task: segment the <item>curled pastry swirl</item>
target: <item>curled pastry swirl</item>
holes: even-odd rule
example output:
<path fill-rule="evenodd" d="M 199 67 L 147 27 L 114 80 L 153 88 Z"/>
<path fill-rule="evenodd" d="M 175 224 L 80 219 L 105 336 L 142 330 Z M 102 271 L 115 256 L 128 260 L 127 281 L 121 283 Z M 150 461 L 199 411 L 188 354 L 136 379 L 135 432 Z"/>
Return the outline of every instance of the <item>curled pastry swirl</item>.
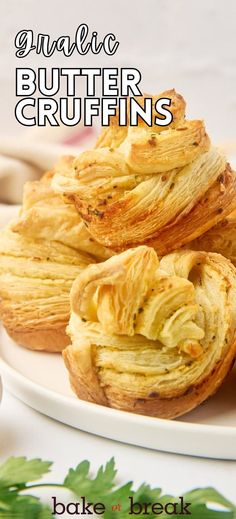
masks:
<path fill-rule="evenodd" d="M 69 372 L 72 386 L 79 398 L 120 409 L 155 416 L 172 418 L 191 410 L 215 392 L 232 366 L 236 352 L 236 269 L 228 260 L 217 254 L 184 250 L 167 255 L 160 262 L 154 250 L 144 245 L 122 253 L 98 265 L 91 265 L 82 272 L 74 282 L 71 293 L 72 312 L 68 330 L 73 343 L 62 352 Z"/>
<path fill-rule="evenodd" d="M 53 185 L 56 190 L 63 193 L 74 204 L 93 237 L 102 244 L 118 252 L 141 244 L 153 246 L 159 255 L 163 255 L 186 244 L 199 236 L 215 225 L 233 210 L 236 191 L 236 177 L 220 152 L 211 146 L 203 122 L 199 120 L 191 121 L 184 119 L 185 104 L 181 96 L 172 92 L 175 110 L 174 119 L 169 127 L 147 126 L 140 124 L 136 127 L 127 127 L 124 131 L 121 139 L 119 126 L 114 121 L 97 143 L 97 148 L 83 153 L 75 159 L 71 170 L 54 176 Z"/>
<path fill-rule="evenodd" d="M 70 310 L 69 295 L 72 283 L 79 273 L 89 264 L 110 256 L 110 252 L 92 238 L 80 218 L 74 206 L 65 204 L 61 196 L 55 195 L 51 186 L 52 173 L 48 173 L 39 181 L 26 183 L 24 191 L 23 204 L 20 217 L 1 233 L 0 248 L 0 316 L 8 332 L 18 343 L 32 349 L 40 349 L 50 351 L 61 351 L 69 342 L 69 338 L 65 331 L 69 320 Z M 67 157 L 57 166 L 65 170 L 71 162 L 71 158 Z"/>
<path fill-rule="evenodd" d="M 232 263 L 236 266 L 236 210 L 224 219 L 224 220 L 213 227 L 207 232 L 195 240 L 192 241 L 189 245 L 192 249 L 197 250 L 203 250 L 211 252 L 216 252 L 221 254 L 230 259 Z"/>
<path fill-rule="evenodd" d="M 167 98 L 171 99 L 171 111 L 173 118 L 171 123 L 167 128 L 173 128 L 185 120 L 185 112 L 186 104 L 182 96 L 175 91 L 175 89 L 171 89 L 163 92 L 159 95 L 153 96 L 149 94 L 143 94 L 145 96 L 136 98 L 140 106 L 144 107 L 144 102 L 145 98 L 151 98 L 153 110 L 152 117 L 152 124 L 155 130 L 154 122 L 155 112 L 155 103 L 161 98 Z M 110 117 L 110 125 L 102 129 L 101 133 L 97 139 L 96 148 L 105 147 L 109 147 L 116 148 L 120 146 L 127 136 L 128 132 L 128 126 L 119 126 L 119 119 L 118 115 Z M 127 121 L 129 125 L 129 117 L 130 107 L 129 98 L 127 98 Z M 146 127 L 144 121 L 140 118 L 138 123 L 140 127 Z M 165 127 L 158 126 L 158 133 L 165 129 Z"/>
<path fill-rule="evenodd" d="M 55 170 L 45 174 L 40 181 L 27 182 L 24 187 L 23 200 L 23 204 L 19 218 L 11 224 L 12 231 L 31 239 L 35 238 L 45 240 L 49 243 L 51 241 L 56 241 L 74 249 L 80 253 L 94 257 L 95 260 L 102 261 L 111 256 L 111 252 L 97 242 L 89 233 L 75 208 L 72 204 L 65 203 L 62 196 L 54 192 L 51 185 L 52 180 L 56 172 L 65 171 L 69 171 L 75 158 L 70 156 L 66 156 L 61 158 L 55 166 Z"/>

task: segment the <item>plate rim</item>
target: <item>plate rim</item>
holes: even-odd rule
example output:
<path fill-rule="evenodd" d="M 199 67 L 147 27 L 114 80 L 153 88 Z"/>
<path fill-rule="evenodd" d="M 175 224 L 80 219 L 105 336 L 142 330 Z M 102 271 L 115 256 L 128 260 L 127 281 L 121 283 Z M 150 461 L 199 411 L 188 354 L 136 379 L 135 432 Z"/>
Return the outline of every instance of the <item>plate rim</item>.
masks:
<path fill-rule="evenodd" d="M 222 425 L 202 423 L 186 422 L 142 415 L 112 408 L 79 399 L 72 393 L 68 395 L 61 393 L 56 390 L 44 386 L 39 382 L 31 379 L 28 375 L 21 372 L 4 356 L 4 349 L 5 345 L 4 336 L 17 345 L 8 335 L 4 327 L 0 325 L 1 338 L 0 345 L 0 371 L 3 381 L 3 389 L 5 388 L 19 400 L 33 409 L 54 420 L 74 428 L 109 440 L 116 441 L 129 445 L 168 453 L 223 460 L 236 460 L 236 427 L 232 425 Z"/>
<path fill-rule="evenodd" d="M 231 436 L 234 432 L 236 440 L 236 426 L 230 426 L 206 424 L 188 422 L 184 422 L 180 420 L 172 420 L 148 416 L 112 408 L 101 405 L 91 402 L 85 401 L 75 396 L 71 396 L 64 395 L 53 390 L 43 386 L 36 382 L 28 378 L 23 374 L 18 371 L 9 364 L 0 355 L 0 367 L 3 377 L 6 374 L 15 377 L 18 381 L 26 386 L 31 387 L 35 390 L 41 392 L 43 396 L 55 399 L 58 401 L 62 401 L 67 404 L 93 410 L 97 413 L 102 415 L 104 413 L 116 417 L 124 417 L 132 422 L 138 421 L 139 422 L 148 421 L 146 422 L 153 425 L 157 424 L 160 425 L 165 429 L 176 429 L 180 431 L 184 429 L 184 432 L 195 430 L 212 434 L 212 432 L 219 433 L 223 431 Z"/>

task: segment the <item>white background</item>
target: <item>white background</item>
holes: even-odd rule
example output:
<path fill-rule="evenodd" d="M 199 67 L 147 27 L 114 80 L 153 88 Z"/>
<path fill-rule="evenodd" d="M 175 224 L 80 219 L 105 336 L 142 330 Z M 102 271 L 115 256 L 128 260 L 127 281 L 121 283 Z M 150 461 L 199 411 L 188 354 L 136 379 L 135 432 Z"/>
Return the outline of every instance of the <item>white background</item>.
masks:
<path fill-rule="evenodd" d="M 227 140 L 236 140 L 236 28 L 236 0 L 122 0 L 118 1 L 108 0 L 2 0 L 1 5 L 0 62 L 0 90 L 1 112 L 0 133 L 26 131 L 14 122 L 14 79 L 16 66 L 58 66 L 84 67 L 95 66 L 135 66 L 141 70 L 143 77 L 142 86 L 144 91 L 155 93 L 174 86 L 188 100 L 188 116 L 205 119 L 209 133 L 217 143 Z M 31 410 L 6 394 L 1 408 L 0 429 L 0 454 L 2 458 L 15 454 L 38 456 L 56 461 L 53 479 L 59 479 L 68 467 L 87 457 L 92 460 L 94 468 L 115 454 L 122 479 L 135 479 L 136 483 L 145 480 L 164 487 L 164 491 L 179 493 L 196 486 L 215 485 L 231 499 L 235 498 L 236 462 L 210 461 L 166 454 L 118 444 L 111 441 L 100 439 L 59 424 Z M 114 57 L 88 55 L 84 57 L 75 54 L 68 60 L 58 53 L 48 60 L 32 54 L 24 60 L 17 60 L 14 56 L 14 37 L 20 29 L 32 29 L 37 33 L 48 33 L 54 38 L 67 34 L 73 36 L 78 24 L 87 22 L 91 31 L 96 29 L 102 38 L 107 32 L 114 32 L 120 42 L 118 53 Z"/>

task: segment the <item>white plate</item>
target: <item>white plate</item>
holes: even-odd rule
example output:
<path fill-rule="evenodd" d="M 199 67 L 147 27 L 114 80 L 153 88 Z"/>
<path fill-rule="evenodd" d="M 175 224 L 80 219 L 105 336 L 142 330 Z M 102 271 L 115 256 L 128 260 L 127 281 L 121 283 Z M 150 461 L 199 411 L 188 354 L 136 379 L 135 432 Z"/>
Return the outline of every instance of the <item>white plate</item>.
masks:
<path fill-rule="evenodd" d="M 3 383 L 16 397 L 35 409 L 55 419 L 74 427 L 103 437 L 158 450 L 191 455 L 225 459 L 236 459 L 236 408 L 235 404 L 236 370 L 234 370 L 218 393 L 212 398 L 197 409 L 178 420 L 173 421 L 147 417 L 108 408 L 77 399 L 71 391 L 62 358 L 59 354 L 51 354 L 29 351 L 15 344 L 1 327 L 0 334 L 0 370 L 3 377 Z"/>

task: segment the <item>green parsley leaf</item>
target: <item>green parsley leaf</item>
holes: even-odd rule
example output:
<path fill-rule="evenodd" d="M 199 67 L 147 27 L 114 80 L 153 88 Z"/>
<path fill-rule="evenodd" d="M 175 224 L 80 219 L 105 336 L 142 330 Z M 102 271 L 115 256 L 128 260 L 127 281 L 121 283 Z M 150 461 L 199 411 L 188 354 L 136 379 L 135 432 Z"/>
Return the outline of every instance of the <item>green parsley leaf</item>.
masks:
<path fill-rule="evenodd" d="M 4 501 L 0 501 L 0 519 L 12 519 L 16 518 L 23 519 L 48 519 L 52 517 L 52 513 L 50 507 L 41 503 L 38 498 L 30 495 L 18 495 L 17 492 L 6 490 L 4 496 Z"/>
<path fill-rule="evenodd" d="M 52 513 L 50 507 L 41 503 L 38 499 L 32 496 L 25 495 L 23 496 L 18 496 L 14 502 L 11 508 L 11 517 L 29 519 L 47 519 L 52 518 Z"/>
<path fill-rule="evenodd" d="M 70 469 L 62 484 L 48 484 L 54 486 L 72 491 L 75 495 L 75 501 L 80 499 L 80 496 L 84 496 L 88 502 L 102 502 L 105 507 L 104 519 L 130 519 L 130 504 L 129 497 L 133 497 L 134 502 L 142 504 L 147 503 L 160 503 L 164 506 L 168 503 L 175 503 L 175 508 L 179 514 L 181 510 L 181 505 L 178 497 L 163 494 L 161 488 L 152 488 L 144 482 L 136 491 L 132 489 L 133 483 L 129 482 L 120 487 L 116 486 L 115 478 L 116 471 L 113 457 L 105 466 L 101 466 L 94 478 L 90 474 L 90 465 L 89 461 L 83 461 L 74 469 Z M 9 458 L 0 468 L 0 519 L 48 519 L 53 516 L 49 506 L 43 504 L 38 498 L 31 494 L 34 488 L 48 486 L 47 483 L 29 485 L 29 483 L 40 478 L 49 470 L 51 463 L 36 459 L 30 460 L 22 458 Z M 199 488 L 183 494 L 183 503 L 190 503 L 191 519 L 236 519 L 236 506 L 224 497 L 217 490 L 211 488 Z M 150 510 L 148 514 L 149 519 L 155 519 L 156 515 Z M 167 519 L 170 514 L 163 511 L 160 517 Z"/>
<path fill-rule="evenodd" d="M 198 505 L 196 506 L 193 504 L 190 510 L 191 510 L 191 514 L 190 519 L 235 519 L 236 517 L 235 512 L 231 510 L 232 511 L 219 511 L 206 507 L 206 505 Z"/>
<path fill-rule="evenodd" d="M 195 505 L 199 504 L 203 504 L 210 503 L 220 505 L 226 508 L 227 509 L 233 508 L 234 505 L 228 500 L 221 495 L 217 490 L 211 487 L 207 487 L 209 488 L 199 488 L 185 494 L 184 497 L 185 501 L 195 502 L 194 503 Z"/>
<path fill-rule="evenodd" d="M 88 461 L 84 461 L 78 465 L 75 469 L 70 469 L 69 472 L 64 481 L 64 485 L 69 489 L 73 491 L 77 496 L 85 496 L 90 495 L 89 499 L 92 500 L 100 499 L 104 496 L 115 486 L 114 479 L 116 475 L 115 464 L 114 457 L 106 464 L 105 469 L 102 465 L 99 469 L 95 478 L 93 480 L 89 475 L 90 465 Z"/>
<path fill-rule="evenodd" d="M 0 465 L 0 483 L 1 487 L 7 487 L 23 485 L 23 486 L 28 482 L 40 479 L 44 474 L 48 473 L 52 463 L 47 461 L 43 461 L 39 459 L 28 460 L 24 457 L 10 457 L 4 464 Z"/>

